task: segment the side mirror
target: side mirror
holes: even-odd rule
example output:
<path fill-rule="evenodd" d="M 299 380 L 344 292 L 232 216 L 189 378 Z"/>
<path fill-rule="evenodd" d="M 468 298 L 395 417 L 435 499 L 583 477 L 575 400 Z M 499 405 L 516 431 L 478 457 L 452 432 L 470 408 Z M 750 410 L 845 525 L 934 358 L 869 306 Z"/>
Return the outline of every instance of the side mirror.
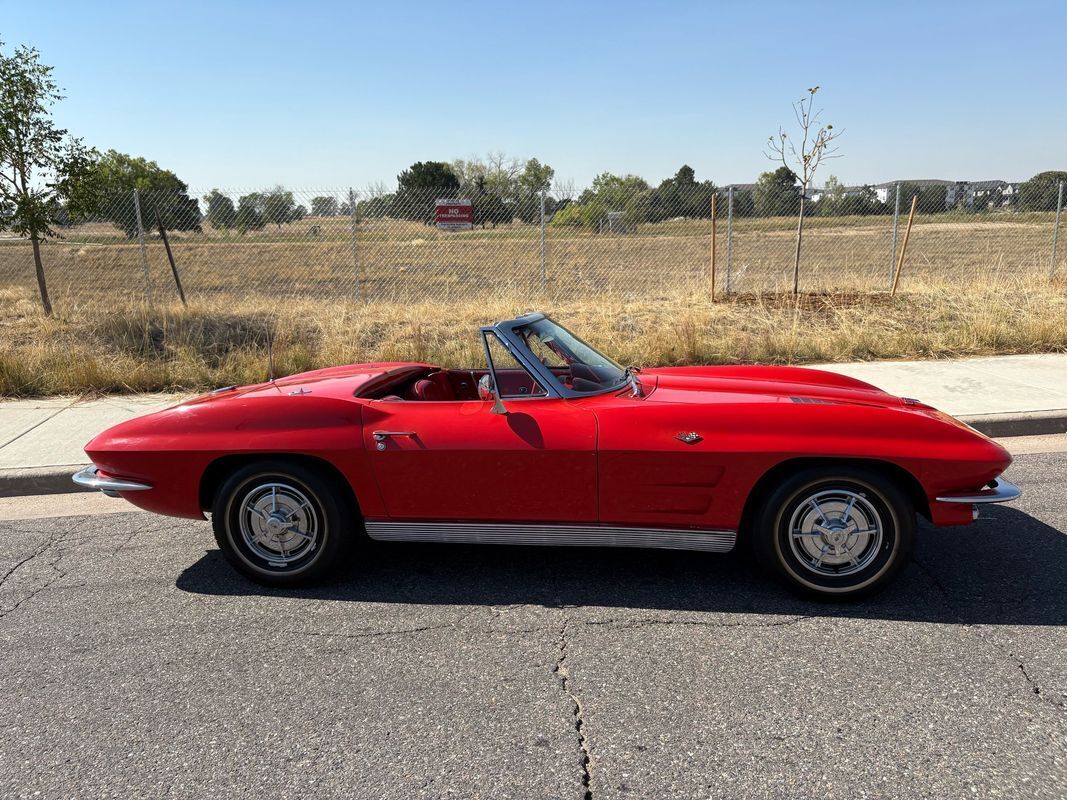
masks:
<path fill-rule="evenodd" d="M 494 399 L 494 403 L 490 413 L 499 414 L 508 414 L 507 410 L 502 402 L 496 389 L 495 382 L 489 373 L 479 378 L 478 387 L 478 394 L 480 399 L 487 400 Z"/>

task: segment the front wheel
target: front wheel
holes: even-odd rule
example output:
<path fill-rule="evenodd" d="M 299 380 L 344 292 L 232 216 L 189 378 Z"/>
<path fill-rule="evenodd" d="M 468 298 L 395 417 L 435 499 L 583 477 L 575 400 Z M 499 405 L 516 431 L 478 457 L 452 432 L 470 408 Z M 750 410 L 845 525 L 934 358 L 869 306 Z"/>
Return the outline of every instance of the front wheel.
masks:
<path fill-rule="evenodd" d="M 240 468 L 226 480 L 218 492 L 213 505 L 212 521 L 216 539 L 227 560 L 239 571 L 255 581 L 271 586 L 289 586 L 311 581 L 338 566 L 344 546 L 354 533 L 353 513 L 340 489 L 318 472 L 301 464 L 282 461 L 265 461 Z"/>
<path fill-rule="evenodd" d="M 760 559 L 792 588 L 805 594 L 829 598 L 849 598 L 873 593 L 886 585 L 909 557 L 914 537 L 915 513 L 911 502 L 901 490 L 880 474 L 865 468 L 811 468 L 786 479 L 772 492 L 758 513 L 753 531 L 755 548 Z"/>

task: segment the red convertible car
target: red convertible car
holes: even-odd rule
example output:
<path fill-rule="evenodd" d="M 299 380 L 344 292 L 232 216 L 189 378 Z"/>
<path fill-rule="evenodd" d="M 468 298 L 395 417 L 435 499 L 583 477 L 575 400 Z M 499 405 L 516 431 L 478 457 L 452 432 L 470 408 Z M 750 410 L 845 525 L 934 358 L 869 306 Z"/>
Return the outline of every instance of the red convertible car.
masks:
<path fill-rule="evenodd" d="M 209 511 L 219 546 L 235 568 L 260 583 L 288 585 L 316 578 L 342 562 L 359 539 L 540 545 L 624 546 L 726 552 L 743 542 L 794 589 L 825 596 L 855 596 L 883 586 L 909 557 L 918 512 L 937 526 L 965 524 L 977 516 L 978 505 L 1015 499 L 1020 490 L 1000 477 L 1012 458 L 1000 445 L 942 412 L 842 375 L 791 367 L 730 366 L 624 369 L 543 314 L 533 313 L 480 329 L 487 365 L 472 369 L 447 369 L 422 363 L 372 363 L 323 369 L 251 386 L 229 387 L 115 426 L 96 437 L 85 448 L 93 463 L 73 480 L 157 513 L 200 519 Z"/>

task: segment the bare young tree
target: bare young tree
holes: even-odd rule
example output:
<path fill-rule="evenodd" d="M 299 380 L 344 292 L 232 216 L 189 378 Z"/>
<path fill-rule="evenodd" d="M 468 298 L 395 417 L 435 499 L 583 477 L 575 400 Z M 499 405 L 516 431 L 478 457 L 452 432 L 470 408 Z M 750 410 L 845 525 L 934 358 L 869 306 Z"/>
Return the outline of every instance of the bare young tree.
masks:
<path fill-rule="evenodd" d="M 780 127 L 777 135 L 769 137 L 766 155 L 770 160 L 779 162 L 794 172 L 801 184 L 799 213 L 796 240 L 793 279 L 793 294 L 799 294 L 799 271 L 805 207 L 808 192 L 818 168 L 823 160 L 836 157 L 837 147 L 832 144 L 841 135 L 829 124 L 824 124 L 820 121 L 822 110 L 813 110 L 814 100 L 819 87 L 808 88 L 807 96 L 792 105 L 800 130 L 799 149 L 795 139 L 790 139 L 785 131 Z"/>

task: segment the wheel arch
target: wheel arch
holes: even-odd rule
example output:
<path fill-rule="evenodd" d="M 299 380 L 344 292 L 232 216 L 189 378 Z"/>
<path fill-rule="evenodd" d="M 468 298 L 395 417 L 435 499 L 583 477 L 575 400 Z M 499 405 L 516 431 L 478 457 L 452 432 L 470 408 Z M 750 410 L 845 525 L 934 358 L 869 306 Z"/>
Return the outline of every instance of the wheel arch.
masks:
<path fill-rule="evenodd" d="M 899 486 L 912 502 L 916 511 L 926 518 L 930 519 L 929 501 L 921 484 L 912 473 L 896 464 L 880 459 L 817 457 L 799 457 L 782 461 L 770 468 L 757 480 L 745 501 L 739 531 L 743 537 L 750 529 L 752 522 L 761 501 L 768 496 L 782 480 L 805 469 L 821 467 L 835 467 L 848 466 L 864 468 L 879 473 Z"/>
<path fill-rule="evenodd" d="M 304 454 L 287 452 L 257 452 L 222 456 L 209 463 L 201 477 L 198 492 L 198 498 L 201 510 L 211 510 L 215 497 L 229 475 L 242 467 L 262 461 L 277 461 L 293 463 L 315 470 L 329 478 L 345 495 L 357 517 L 361 518 L 362 514 L 358 499 L 351 484 L 337 466 L 325 459 Z"/>

